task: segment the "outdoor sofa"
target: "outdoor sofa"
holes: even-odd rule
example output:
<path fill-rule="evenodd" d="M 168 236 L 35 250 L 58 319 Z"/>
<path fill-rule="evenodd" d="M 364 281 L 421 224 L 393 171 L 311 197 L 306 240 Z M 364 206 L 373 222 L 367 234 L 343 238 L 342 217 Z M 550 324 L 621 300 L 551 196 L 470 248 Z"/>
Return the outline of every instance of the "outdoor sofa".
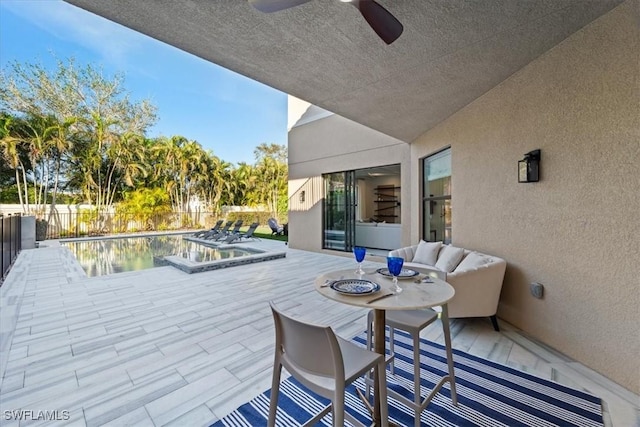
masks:
<path fill-rule="evenodd" d="M 433 273 L 453 286 L 455 290 L 455 295 L 448 305 L 449 318 L 478 317 L 490 317 L 495 330 L 499 330 L 496 315 L 500 295 L 506 268 L 506 261 L 501 258 L 449 245 L 445 245 L 440 242 L 428 242 L 422 241 L 418 244 L 390 251 L 388 255 L 404 258 L 404 268 L 413 269 L 425 273 Z"/>

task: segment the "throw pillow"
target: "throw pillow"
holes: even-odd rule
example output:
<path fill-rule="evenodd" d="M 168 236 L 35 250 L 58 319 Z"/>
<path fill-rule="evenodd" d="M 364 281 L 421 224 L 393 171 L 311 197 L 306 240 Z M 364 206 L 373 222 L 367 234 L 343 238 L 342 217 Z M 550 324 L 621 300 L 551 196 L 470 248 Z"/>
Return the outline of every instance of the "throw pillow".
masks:
<path fill-rule="evenodd" d="M 444 247 L 439 256 L 435 266 L 437 268 L 448 273 L 453 271 L 460 262 L 464 254 L 464 249 L 448 245 Z"/>
<path fill-rule="evenodd" d="M 412 262 L 424 264 L 431 266 L 436 265 L 437 257 L 442 245 L 442 242 L 428 242 L 421 240 L 417 248 L 414 256 Z"/>
<path fill-rule="evenodd" d="M 485 264 L 490 263 L 491 259 L 488 257 L 480 254 L 476 252 L 471 252 L 465 257 L 455 269 L 454 271 L 460 271 L 467 270 L 479 267 Z"/>

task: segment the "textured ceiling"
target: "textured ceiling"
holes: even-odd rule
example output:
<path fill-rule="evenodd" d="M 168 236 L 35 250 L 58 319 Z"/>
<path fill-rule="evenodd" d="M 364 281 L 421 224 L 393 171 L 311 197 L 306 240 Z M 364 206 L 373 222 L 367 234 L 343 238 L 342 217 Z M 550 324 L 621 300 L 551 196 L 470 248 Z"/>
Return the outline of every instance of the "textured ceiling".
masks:
<path fill-rule="evenodd" d="M 65 0 L 71 3 L 196 55 L 404 141 L 410 142 L 478 97 L 579 29 L 619 4 L 619 0 L 378 0 L 404 24 L 404 33 L 390 46 L 385 45 L 362 18 L 356 8 L 336 0 L 317 0 L 280 12 L 265 14 L 254 9 L 244 0 Z"/>

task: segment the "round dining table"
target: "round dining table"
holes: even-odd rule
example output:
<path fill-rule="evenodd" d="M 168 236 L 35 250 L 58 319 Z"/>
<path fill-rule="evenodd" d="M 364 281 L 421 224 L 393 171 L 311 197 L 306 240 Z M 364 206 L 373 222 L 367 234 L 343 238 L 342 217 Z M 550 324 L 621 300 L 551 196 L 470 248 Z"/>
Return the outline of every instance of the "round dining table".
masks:
<path fill-rule="evenodd" d="M 365 274 L 357 274 L 354 269 L 327 272 L 317 277 L 315 281 L 315 289 L 323 296 L 336 302 L 374 310 L 373 334 L 374 338 L 374 352 L 385 355 L 385 316 L 386 310 L 409 310 L 424 309 L 438 306 L 442 307 L 441 318 L 446 351 L 448 370 L 448 375 L 442 378 L 423 403 L 425 407 L 445 382 L 449 382 L 452 402 L 457 405 L 454 370 L 448 314 L 448 303 L 455 295 L 455 289 L 444 280 L 427 276 L 424 283 L 425 275 L 421 274 L 397 280 L 402 289 L 401 293 L 395 293 L 392 277 L 388 276 L 388 272 L 383 269 L 381 273 L 376 270 L 365 270 Z M 366 280 L 378 285 L 380 289 L 376 292 L 353 295 L 336 291 L 332 286 L 338 281 L 352 279 Z M 376 370 L 373 384 L 375 397 L 372 417 L 375 425 L 380 425 L 380 411 L 378 375 L 384 374 Z"/>

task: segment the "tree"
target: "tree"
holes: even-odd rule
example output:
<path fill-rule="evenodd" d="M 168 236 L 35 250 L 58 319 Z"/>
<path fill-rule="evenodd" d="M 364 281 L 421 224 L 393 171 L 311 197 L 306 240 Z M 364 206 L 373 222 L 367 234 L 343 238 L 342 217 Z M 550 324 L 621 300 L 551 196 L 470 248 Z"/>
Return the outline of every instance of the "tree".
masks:
<path fill-rule="evenodd" d="M 34 191 L 33 208 L 36 214 L 43 215 L 49 199 L 54 206 L 57 192 L 62 157 L 71 146 L 66 137 L 66 130 L 75 122 L 72 118 L 63 123 L 58 122 L 54 116 L 38 116 L 28 115 L 24 122 L 26 133 L 21 137 L 28 154 L 32 168 L 30 172 Z M 27 201 L 27 206 L 29 206 L 28 198 L 29 194 L 24 194 Z M 50 199 L 50 190 L 54 196 Z"/>
<path fill-rule="evenodd" d="M 27 132 L 27 127 L 23 120 L 17 120 L 4 112 L 0 118 L 0 142 L 2 150 L 2 156 L 8 166 L 14 170 L 18 197 L 24 213 L 27 213 L 29 209 L 29 191 L 27 178 L 27 174 L 31 167 L 25 141 Z"/>
<path fill-rule="evenodd" d="M 208 152 L 207 157 L 202 160 L 206 163 L 206 172 L 203 177 L 202 182 L 202 193 L 206 202 L 207 206 L 215 215 L 219 215 L 221 206 L 223 202 L 230 202 L 234 199 L 231 194 L 233 186 L 232 181 L 231 164 L 220 159 L 212 153 Z"/>
<path fill-rule="evenodd" d="M 51 179 L 55 181 L 64 167 L 72 167 L 77 170 L 69 174 L 69 182 L 81 190 L 86 201 L 94 204 L 99 212 L 109 207 L 132 174 L 142 173 L 134 145 L 138 143 L 148 128 L 155 120 L 155 107 L 147 101 L 133 102 L 124 88 L 124 77 L 120 74 L 110 78 L 104 76 L 101 70 L 88 65 L 80 69 L 76 68 L 75 61 L 71 59 L 66 63 L 59 61 L 56 70 L 48 71 L 40 65 L 13 63 L 8 72 L 0 74 L 0 109 L 11 116 L 34 123 L 27 138 L 21 144 L 28 144 L 34 169 L 23 174 L 31 173 L 37 182 L 39 200 L 45 200 Z M 55 182 L 53 188 L 57 190 Z"/>
<path fill-rule="evenodd" d="M 175 136 L 171 138 L 159 138 L 152 148 L 156 178 L 169 194 L 174 212 L 189 212 L 193 197 L 198 195 L 196 190 L 202 187 L 201 183 L 207 173 L 207 164 L 203 161 L 208 155 L 197 142 L 189 140 L 181 136 Z"/>
<path fill-rule="evenodd" d="M 232 196 L 231 200 L 234 205 L 241 205 L 254 206 L 260 203 L 260 202 L 256 188 L 257 178 L 253 166 L 248 164 L 245 162 L 240 162 L 236 169 L 232 170 Z"/>
<path fill-rule="evenodd" d="M 2 154 L 2 149 L 0 144 L 0 188 L 6 189 L 6 188 L 15 186 L 15 179 L 13 171 L 8 162 Z"/>
<path fill-rule="evenodd" d="M 54 129 L 49 147 L 54 165 L 54 180 L 48 222 L 51 222 L 52 216 L 55 215 L 58 220 L 56 205 L 60 179 L 62 173 L 63 159 L 70 151 L 73 146 L 73 144 L 67 135 L 69 129 L 75 124 L 76 118 L 70 118 L 62 123 L 57 123 Z"/>
<path fill-rule="evenodd" d="M 156 230 L 158 225 L 158 221 L 165 214 L 171 213 L 171 206 L 169 198 L 166 192 L 159 188 L 149 189 L 143 188 L 127 193 L 123 201 L 117 205 L 116 213 L 126 222 L 130 219 L 137 221 L 147 230 Z"/>
<path fill-rule="evenodd" d="M 235 167 L 202 148 L 200 144 L 183 136 L 148 138 L 144 135 L 155 119 L 155 107 L 147 101 L 133 102 L 124 87 L 124 77 L 120 74 L 110 77 L 90 65 L 80 69 L 71 58 L 65 62 L 59 61 L 55 70 L 48 70 L 37 64 L 10 64 L 8 71 L 0 74 L 0 179 L 3 185 L 12 185 L 12 192 L 3 192 L 2 198 L 17 196 L 25 213 L 34 212 L 40 216 L 44 214 L 46 204 L 50 204 L 48 220 L 57 218 L 55 206 L 60 192 L 66 199 L 93 204 L 90 213 L 92 230 L 104 230 L 105 215 L 119 201 L 131 205 L 152 197 L 148 194 L 130 196 L 134 191 L 142 189 L 165 191 L 174 212 L 191 212 L 196 200 L 218 215 L 223 204 L 266 205 L 273 216 L 284 216 L 287 208 L 287 146 L 263 143 L 254 149 L 255 164 L 240 163 Z"/>
<path fill-rule="evenodd" d="M 286 146 L 262 143 L 257 147 L 254 152 L 257 162 L 255 168 L 257 177 L 256 184 L 256 189 L 260 202 L 265 204 L 273 216 L 277 217 L 285 214 L 288 203 L 282 203 L 282 200 L 287 200 L 288 169 L 287 162 L 287 151 Z M 285 212 L 280 211 L 284 209 Z"/>
<path fill-rule="evenodd" d="M 284 145 L 262 143 L 254 149 L 254 154 L 255 158 L 258 163 L 265 158 L 269 158 L 286 165 L 288 160 L 287 147 Z"/>

